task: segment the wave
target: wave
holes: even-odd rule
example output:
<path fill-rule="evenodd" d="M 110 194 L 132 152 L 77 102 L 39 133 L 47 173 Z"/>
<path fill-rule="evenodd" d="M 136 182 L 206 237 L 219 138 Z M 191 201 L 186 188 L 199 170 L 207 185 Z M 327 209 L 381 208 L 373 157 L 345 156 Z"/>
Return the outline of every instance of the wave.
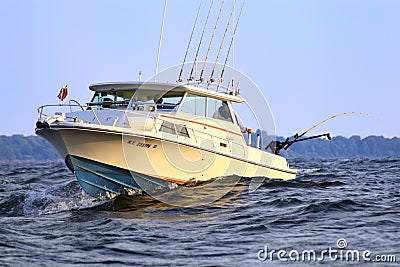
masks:
<path fill-rule="evenodd" d="M 17 192 L 12 193 L 5 199 L 0 202 L 0 215 L 12 217 L 15 216 L 36 215 L 51 214 L 78 209 L 86 208 L 100 205 L 105 202 L 94 199 L 83 192 L 77 181 L 69 181 L 62 184 L 52 186 L 42 191 L 29 191 L 25 193 Z"/>
<path fill-rule="evenodd" d="M 366 207 L 362 204 L 360 204 L 350 199 L 344 199 L 346 200 L 334 201 L 322 201 L 318 203 L 312 203 L 304 207 L 303 212 L 304 210 L 304 213 L 327 212 L 332 212 L 345 211 L 349 212 L 353 211 L 362 210 Z"/>
<path fill-rule="evenodd" d="M 323 188 L 346 185 L 344 184 L 347 184 L 341 181 L 322 181 L 302 180 L 298 179 L 288 180 L 281 180 L 275 179 L 269 180 L 269 179 L 264 182 L 264 183 L 262 187 L 275 188 L 273 187 L 292 188 Z"/>

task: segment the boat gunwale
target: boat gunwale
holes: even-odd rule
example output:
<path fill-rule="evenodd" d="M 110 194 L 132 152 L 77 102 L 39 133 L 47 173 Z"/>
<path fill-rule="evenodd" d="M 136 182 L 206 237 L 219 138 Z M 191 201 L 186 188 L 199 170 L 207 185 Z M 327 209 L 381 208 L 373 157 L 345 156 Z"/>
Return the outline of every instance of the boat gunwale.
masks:
<path fill-rule="evenodd" d="M 202 150 L 208 152 L 213 153 L 230 158 L 236 160 L 251 164 L 269 169 L 282 172 L 296 175 L 297 171 L 289 168 L 287 169 L 283 169 L 264 164 L 241 158 L 230 155 L 213 150 L 208 149 L 182 142 L 169 139 L 165 139 L 155 136 L 135 133 L 128 131 L 121 131 L 109 128 L 115 128 L 115 127 L 100 125 L 91 124 L 90 126 L 86 125 L 63 125 L 59 123 L 55 126 L 52 125 L 48 128 L 36 128 L 35 131 L 36 132 L 43 130 L 74 130 L 89 131 L 98 132 L 106 134 L 109 133 L 122 136 L 125 135 L 142 138 L 149 138 L 164 142 L 168 142 L 189 147 Z M 273 154 L 269 152 L 265 151 L 265 153 L 269 153 L 275 157 L 281 157 L 283 156 Z M 63 124 L 67 124 L 64 121 Z"/>

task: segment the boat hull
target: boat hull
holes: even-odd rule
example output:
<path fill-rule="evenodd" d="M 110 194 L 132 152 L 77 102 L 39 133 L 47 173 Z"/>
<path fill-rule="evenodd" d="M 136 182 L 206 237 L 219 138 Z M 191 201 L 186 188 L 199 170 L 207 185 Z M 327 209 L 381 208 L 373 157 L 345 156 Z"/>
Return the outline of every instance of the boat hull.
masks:
<path fill-rule="evenodd" d="M 121 194 L 130 195 L 141 194 L 142 190 L 140 185 L 146 184 L 146 190 L 155 192 L 159 189 L 164 188 L 170 188 L 174 186 L 171 183 L 167 181 L 138 173 L 106 164 L 83 158 L 68 155 L 67 160 L 71 162 L 75 174 L 79 183 L 86 193 L 94 197 L 112 197 Z"/>
<path fill-rule="evenodd" d="M 259 176 L 271 178 L 288 179 L 295 178 L 296 171 L 289 169 L 284 158 L 268 153 L 269 158 L 263 159 L 265 152 L 251 147 L 248 152 L 241 152 L 244 156 L 236 156 L 232 148 L 230 153 L 225 153 L 221 150 L 217 151 L 207 144 L 201 147 L 197 147 L 189 143 L 184 143 L 178 138 L 170 138 L 131 133 L 127 134 L 110 128 L 94 126 L 74 127 L 58 125 L 57 127 L 37 129 L 37 134 L 45 138 L 55 147 L 66 160 L 66 164 L 74 173 L 83 189 L 90 195 L 94 197 L 103 197 L 121 194 L 134 194 L 142 190 L 148 193 L 161 188 L 172 188 L 175 184 L 182 185 L 196 181 L 207 181 L 214 178 L 235 175 L 243 177 L 252 177 Z"/>

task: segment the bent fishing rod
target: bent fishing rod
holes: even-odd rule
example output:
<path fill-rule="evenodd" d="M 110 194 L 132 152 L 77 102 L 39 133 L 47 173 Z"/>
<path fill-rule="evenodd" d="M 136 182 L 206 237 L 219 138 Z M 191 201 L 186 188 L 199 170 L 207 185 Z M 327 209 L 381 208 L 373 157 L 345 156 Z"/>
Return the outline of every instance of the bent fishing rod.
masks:
<path fill-rule="evenodd" d="M 274 154 L 279 155 L 281 149 L 287 150 L 289 147 L 295 143 L 322 137 L 326 137 L 328 140 L 332 140 L 330 133 L 321 134 L 308 137 L 302 137 L 306 134 L 325 123 L 337 117 L 354 114 L 371 116 L 370 114 L 362 112 L 343 112 L 345 113 L 340 113 L 327 118 L 319 122 L 308 129 L 299 135 L 297 132 L 294 136 L 293 134 L 293 139 L 290 139 L 290 137 L 287 137 L 283 142 L 275 140 L 272 140 L 265 149 L 271 149 L 271 150 Z"/>

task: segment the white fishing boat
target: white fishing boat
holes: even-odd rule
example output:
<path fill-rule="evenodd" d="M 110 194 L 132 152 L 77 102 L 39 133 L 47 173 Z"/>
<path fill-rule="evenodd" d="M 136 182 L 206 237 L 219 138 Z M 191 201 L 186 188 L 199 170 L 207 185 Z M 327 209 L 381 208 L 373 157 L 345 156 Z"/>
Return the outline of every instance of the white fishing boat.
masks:
<path fill-rule="evenodd" d="M 233 92 L 223 93 L 203 87 L 199 84 L 175 84 L 131 82 L 132 83 L 116 83 L 94 84 L 89 87 L 94 93 L 92 100 L 84 106 L 75 103 L 67 105 L 47 105 L 39 108 L 39 119 L 36 125 L 36 133 L 49 141 L 59 152 L 65 160 L 67 166 L 76 176 L 83 189 L 92 196 L 97 197 L 135 192 L 146 187 L 146 191 L 165 186 L 171 188 L 171 185 L 185 185 L 207 181 L 219 177 L 234 175 L 245 177 L 261 176 L 270 178 L 291 179 L 295 177 L 296 171 L 290 168 L 285 158 L 260 148 L 260 144 L 253 145 L 245 137 L 250 134 L 239 124 L 231 103 L 245 103 L 244 99 Z M 46 110 L 54 106 L 61 109 L 68 108 L 69 112 L 57 112 L 47 115 Z"/>
<path fill-rule="evenodd" d="M 176 83 L 152 82 L 133 82 L 94 84 L 89 87 L 94 93 L 92 100 L 85 105 L 80 105 L 76 100 L 71 100 L 69 105 L 47 105 L 39 108 L 39 117 L 36 127 L 36 133 L 49 141 L 61 154 L 70 170 L 74 173 L 83 189 L 92 196 L 97 197 L 112 196 L 120 194 L 132 194 L 139 191 L 150 193 L 159 190 L 175 188 L 179 186 L 193 186 L 213 181 L 221 177 L 262 177 L 284 179 L 295 179 L 296 171 L 290 168 L 285 158 L 279 155 L 279 150 L 291 145 L 286 142 L 271 142 L 267 148 L 263 147 L 260 134 L 254 135 L 251 130 L 240 124 L 237 114 L 233 108 L 233 104 L 245 104 L 246 100 L 240 96 L 238 86 L 234 88 L 233 76 L 231 86 L 222 84 L 226 66 L 243 5 L 236 22 L 223 67 L 217 71 L 216 66 L 230 22 L 233 17 L 235 2 L 232 7 L 223 37 L 208 81 L 204 80 L 205 67 L 224 1 L 222 1 L 200 75 L 197 72 L 198 57 L 204 33 L 213 3 L 211 2 L 198 46 L 194 62 L 185 74 L 184 66 L 201 6 L 200 2 L 193 29 L 179 75 Z M 58 94 L 61 100 L 66 97 L 67 87 Z M 187 83 L 182 83 L 182 76 L 188 77 Z M 213 77 L 217 72 L 222 73 L 218 79 Z M 50 108 L 60 108 L 54 112 Z"/>

